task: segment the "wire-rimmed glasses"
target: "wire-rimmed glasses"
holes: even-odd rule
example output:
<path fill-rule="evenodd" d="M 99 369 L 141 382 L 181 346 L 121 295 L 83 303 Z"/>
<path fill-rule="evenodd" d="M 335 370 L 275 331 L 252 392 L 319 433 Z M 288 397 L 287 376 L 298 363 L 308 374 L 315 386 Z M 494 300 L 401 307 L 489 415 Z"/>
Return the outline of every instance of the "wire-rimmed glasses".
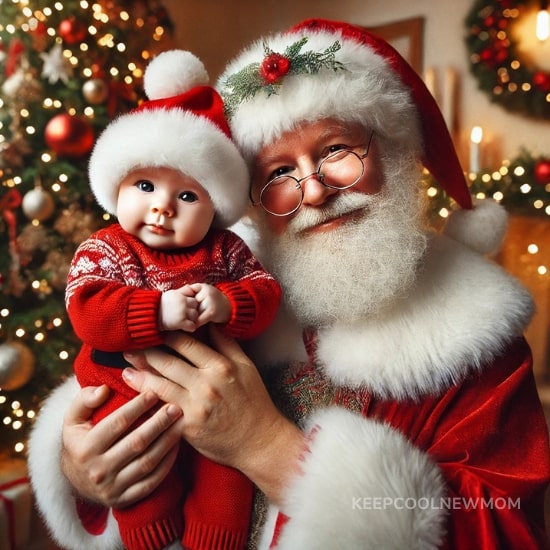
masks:
<path fill-rule="evenodd" d="M 316 171 L 309 175 L 299 179 L 286 174 L 273 178 L 261 189 L 258 201 L 251 200 L 255 206 L 261 205 L 268 213 L 277 216 L 287 216 L 297 211 L 300 207 L 304 198 L 304 194 L 301 182 L 313 176 L 324 186 L 332 189 L 343 190 L 354 186 L 363 176 L 365 169 L 363 161 L 368 155 L 374 132 L 371 132 L 364 154 L 360 154 L 352 150 L 344 149 L 333 152 L 321 160 Z"/>

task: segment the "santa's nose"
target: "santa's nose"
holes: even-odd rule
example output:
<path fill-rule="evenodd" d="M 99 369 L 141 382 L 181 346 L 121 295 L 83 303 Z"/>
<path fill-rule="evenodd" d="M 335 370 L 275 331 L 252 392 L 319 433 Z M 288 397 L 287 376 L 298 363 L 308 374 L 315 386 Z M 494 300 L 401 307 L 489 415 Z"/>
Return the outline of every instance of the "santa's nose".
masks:
<path fill-rule="evenodd" d="M 323 180 L 321 174 L 315 173 L 303 179 L 301 183 L 303 194 L 303 199 L 302 204 L 309 206 L 322 206 L 327 200 L 331 196 L 338 192 L 336 189 L 330 188 L 322 183 Z"/>

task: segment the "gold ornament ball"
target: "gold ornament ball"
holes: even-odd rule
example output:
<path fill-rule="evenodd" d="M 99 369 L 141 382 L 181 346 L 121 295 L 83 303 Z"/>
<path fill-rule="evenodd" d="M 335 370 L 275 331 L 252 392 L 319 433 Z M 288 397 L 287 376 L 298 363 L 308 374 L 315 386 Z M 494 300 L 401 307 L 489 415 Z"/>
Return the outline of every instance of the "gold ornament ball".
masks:
<path fill-rule="evenodd" d="M 97 105 L 103 103 L 107 99 L 109 90 L 107 85 L 104 80 L 98 79 L 92 79 L 85 82 L 82 87 L 82 92 L 84 97 L 90 104 Z"/>
<path fill-rule="evenodd" d="M 23 212 L 28 219 L 33 220 L 43 221 L 49 218 L 55 211 L 55 204 L 51 195 L 41 187 L 36 187 L 24 195 L 22 202 L 22 208 Z"/>
<path fill-rule="evenodd" d="M 0 389 L 7 391 L 17 390 L 26 384 L 31 378 L 34 373 L 35 362 L 35 358 L 31 350 L 26 346 L 19 342 L 8 342 L 0 345 Z"/>

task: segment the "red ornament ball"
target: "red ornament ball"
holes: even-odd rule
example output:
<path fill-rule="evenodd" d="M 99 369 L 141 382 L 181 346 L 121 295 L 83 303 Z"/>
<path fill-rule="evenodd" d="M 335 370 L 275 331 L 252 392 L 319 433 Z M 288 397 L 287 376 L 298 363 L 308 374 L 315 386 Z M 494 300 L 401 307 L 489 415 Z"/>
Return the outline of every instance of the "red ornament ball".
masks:
<path fill-rule="evenodd" d="M 533 84 L 544 92 L 550 92 L 550 73 L 543 71 L 536 71 L 533 75 Z"/>
<path fill-rule="evenodd" d="M 85 24 L 72 17 L 61 21 L 58 31 L 61 38 L 69 45 L 81 43 L 87 36 L 87 28 Z"/>
<path fill-rule="evenodd" d="M 536 182 L 542 184 L 540 185 L 545 185 L 550 183 L 550 159 L 542 159 L 535 164 L 534 171 L 533 175 Z"/>
<path fill-rule="evenodd" d="M 45 128 L 45 140 L 47 144 L 58 156 L 78 158 L 86 155 L 92 150 L 94 143 L 94 133 L 92 128 L 87 119 L 81 116 L 72 116 L 68 114 L 59 114 L 52 118 L 47 124 Z"/>

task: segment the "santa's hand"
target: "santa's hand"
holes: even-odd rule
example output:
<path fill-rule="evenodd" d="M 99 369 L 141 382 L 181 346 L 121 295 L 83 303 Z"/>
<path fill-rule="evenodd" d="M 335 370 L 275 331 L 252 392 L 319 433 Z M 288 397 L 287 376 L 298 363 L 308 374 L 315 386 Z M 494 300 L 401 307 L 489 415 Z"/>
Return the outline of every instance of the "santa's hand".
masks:
<path fill-rule="evenodd" d="M 211 324 L 210 341 L 215 349 L 182 332 L 174 332 L 167 335 L 166 344 L 177 352 L 179 358 L 156 348 L 124 355 L 137 369 L 124 369 L 123 375 L 127 383 L 138 391 L 153 391 L 164 401 L 176 404 L 184 411 L 184 417 L 178 424 L 185 439 L 202 454 L 215 461 L 237 468 L 259 486 L 273 503 L 281 500 L 283 489 L 298 469 L 299 458 L 304 449 L 304 439 L 301 431 L 279 412 L 271 400 L 256 368 L 235 341 L 225 336 Z"/>
<path fill-rule="evenodd" d="M 151 392 L 146 392 L 136 397 L 93 426 L 90 421 L 93 411 L 105 401 L 109 394 L 109 389 L 105 386 L 83 388 L 71 404 L 66 413 L 63 426 L 62 471 L 77 493 L 82 497 L 109 507 L 123 507 L 140 500 L 151 493 L 166 476 L 177 455 L 181 429 L 176 421 L 181 418 L 181 411 L 176 405 L 165 405 L 151 417 L 131 432 L 127 433 L 128 429 L 146 412 L 156 405 L 158 398 Z"/>
<path fill-rule="evenodd" d="M 182 287 L 164 292 L 162 294 L 159 306 L 158 322 L 160 331 L 166 331 L 183 330 L 189 332 L 195 331 L 198 327 L 197 322 L 199 315 L 198 308 L 199 304 L 195 296 L 195 292 L 189 284 Z"/>
<path fill-rule="evenodd" d="M 198 304 L 198 310 L 199 314 L 196 323 L 197 327 L 202 326 L 209 322 L 220 323 L 227 323 L 231 318 L 231 304 L 227 296 L 214 286 L 209 284 L 197 283 L 189 285 Z"/>

